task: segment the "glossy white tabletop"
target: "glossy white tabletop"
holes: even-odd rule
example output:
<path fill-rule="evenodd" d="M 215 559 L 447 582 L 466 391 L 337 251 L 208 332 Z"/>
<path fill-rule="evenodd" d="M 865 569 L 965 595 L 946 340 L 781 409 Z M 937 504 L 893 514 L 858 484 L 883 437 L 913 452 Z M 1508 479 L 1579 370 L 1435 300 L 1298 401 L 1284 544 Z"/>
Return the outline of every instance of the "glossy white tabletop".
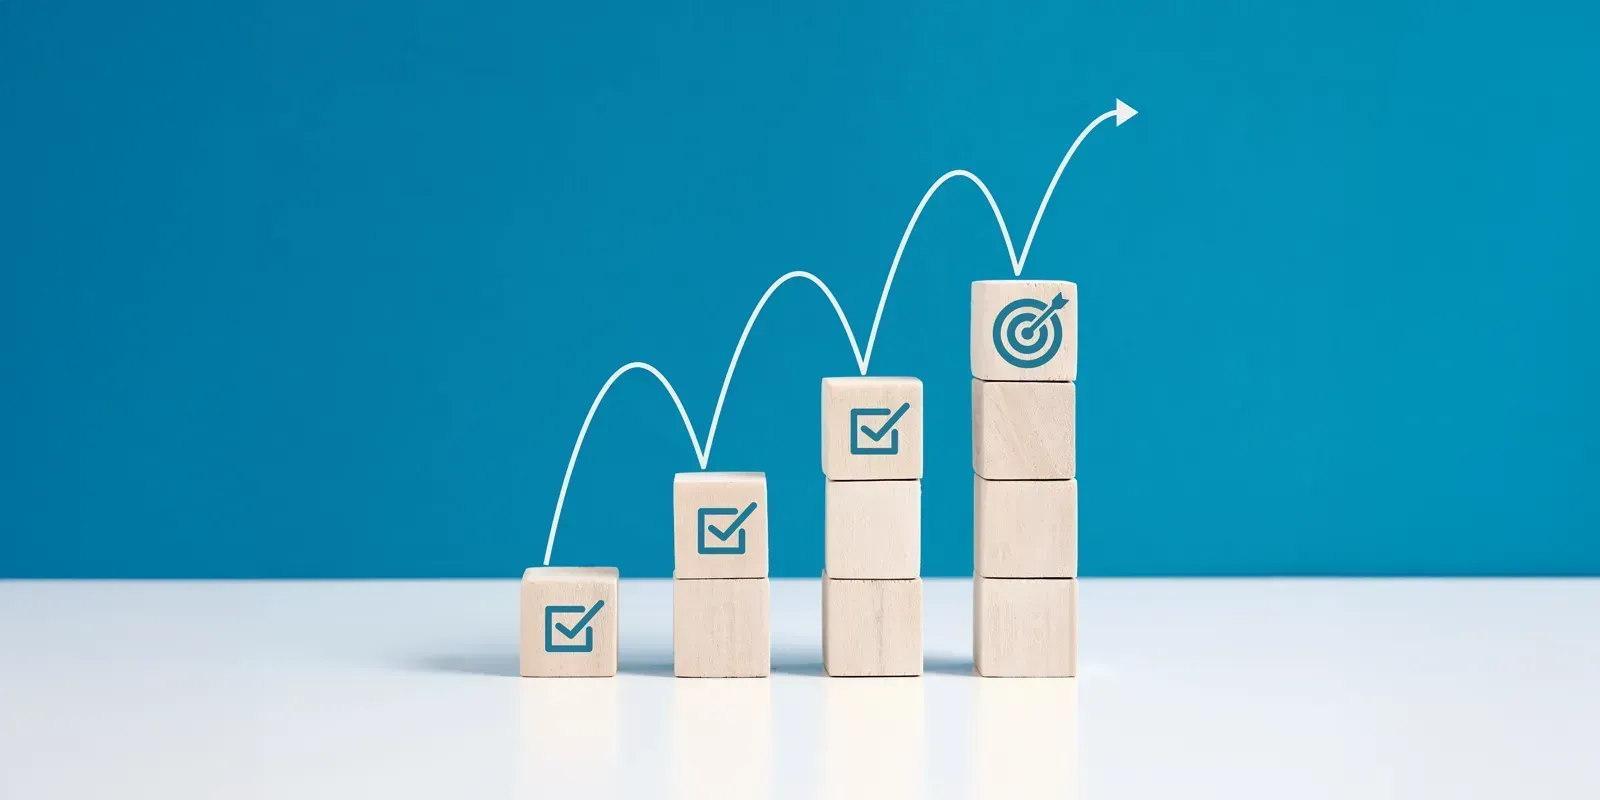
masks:
<path fill-rule="evenodd" d="M 1600 581 L 1086 580 L 1081 591 L 1081 676 L 1076 680 L 985 680 L 971 675 L 971 581 L 929 580 L 925 590 L 926 677 L 906 679 L 828 679 L 820 671 L 820 589 L 816 580 L 773 582 L 773 677 L 769 680 L 679 680 L 671 677 L 671 592 L 667 581 L 622 582 L 622 675 L 612 680 L 516 678 L 516 582 L 0 582 L 0 798 L 326 798 L 827 797 L 1343 798 L 1426 797 L 1469 798 L 1600 797 Z"/>

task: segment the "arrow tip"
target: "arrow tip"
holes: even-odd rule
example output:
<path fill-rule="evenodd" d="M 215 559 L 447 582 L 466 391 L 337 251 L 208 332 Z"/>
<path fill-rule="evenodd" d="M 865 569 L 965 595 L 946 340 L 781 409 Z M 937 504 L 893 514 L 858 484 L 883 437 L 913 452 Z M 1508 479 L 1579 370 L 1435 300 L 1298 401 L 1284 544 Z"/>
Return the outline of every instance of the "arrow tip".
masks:
<path fill-rule="evenodd" d="M 1138 111 L 1125 103 L 1120 98 L 1116 100 L 1115 111 L 1116 125 L 1119 126 L 1136 115 Z"/>

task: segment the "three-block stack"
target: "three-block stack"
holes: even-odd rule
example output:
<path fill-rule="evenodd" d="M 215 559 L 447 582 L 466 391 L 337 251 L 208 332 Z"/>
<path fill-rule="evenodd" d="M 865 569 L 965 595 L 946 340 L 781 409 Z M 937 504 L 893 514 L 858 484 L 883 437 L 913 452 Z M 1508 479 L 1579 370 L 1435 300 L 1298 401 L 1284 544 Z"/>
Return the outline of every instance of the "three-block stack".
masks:
<path fill-rule="evenodd" d="M 972 283 L 971 351 L 973 418 L 974 517 L 974 659 L 977 672 L 985 676 L 1067 677 L 1076 675 L 1077 623 L 1077 483 L 1075 479 L 1075 383 L 1077 363 L 1077 286 L 1065 281 L 982 281 Z"/>
<path fill-rule="evenodd" d="M 827 378 L 822 381 L 822 467 L 826 479 L 822 638 L 824 669 L 829 676 L 906 676 L 922 674 L 922 587 L 920 577 L 920 504 L 923 467 L 922 383 L 914 378 Z"/>
<path fill-rule="evenodd" d="M 679 677 L 766 677 L 770 670 L 770 605 L 767 491 L 765 473 L 678 473 L 674 480 L 674 531 L 673 630 L 674 674 Z"/>

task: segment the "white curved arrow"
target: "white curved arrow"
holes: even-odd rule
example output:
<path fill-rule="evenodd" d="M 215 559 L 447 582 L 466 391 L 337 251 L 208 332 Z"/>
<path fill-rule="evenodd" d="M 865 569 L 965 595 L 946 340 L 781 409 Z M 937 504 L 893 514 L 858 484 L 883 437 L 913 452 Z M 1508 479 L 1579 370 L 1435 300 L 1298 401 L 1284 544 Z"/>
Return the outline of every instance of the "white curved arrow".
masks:
<path fill-rule="evenodd" d="M 791 280 L 802 279 L 810 281 L 822 292 L 837 314 L 861 374 L 867 374 L 884 310 L 905 248 L 925 207 L 942 185 L 955 178 L 967 179 L 981 191 L 993 213 L 1002 237 L 1014 275 L 1021 276 L 1040 223 L 1063 172 L 1081 144 L 1096 127 L 1113 118 L 1118 127 L 1139 112 L 1117 98 L 1114 108 L 1098 116 L 1078 134 L 1056 169 L 1037 209 L 1020 254 L 1015 249 L 1006 222 L 989 188 L 974 174 L 965 170 L 953 170 L 944 174 L 926 190 L 905 228 L 887 274 L 864 350 L 860 346 L 846 315 L 833 293 L 821 279 L 809 272 L 795 271 L 782 275 L 766 289 L 748 317 L 729 361 L 703 447 L 687 411 L 672 384 L 657 368 L 645 362 L 630 362 L 616 369 L 605 381 L 588 409 L 572 449 L 555 505 L 543 563 L 549 565 L 567 491 L 579 454 L 595 413 L 614 383 L 626 373 L 636 370 L 647 371 L 662 384 L 679 412 L 702 470 L 707 467 L 727 394 L 747 338 L 766 303 L 778 288 Z"/>

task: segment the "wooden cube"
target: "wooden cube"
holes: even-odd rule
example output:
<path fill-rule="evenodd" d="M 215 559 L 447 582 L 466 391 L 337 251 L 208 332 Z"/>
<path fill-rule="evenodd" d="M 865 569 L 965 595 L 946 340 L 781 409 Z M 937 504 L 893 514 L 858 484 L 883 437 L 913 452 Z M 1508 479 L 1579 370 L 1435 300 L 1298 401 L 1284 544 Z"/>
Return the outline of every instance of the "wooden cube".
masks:
<path fill-rule="evenodd" d="M 831 676 L 906 676 L 923 674 L 922 627 L 922 584 L 920 578 L 909 580 L 862 580 L 834 579 L 824 572 L 822 585 L 823 595 L 822 651 L 825 672 Z"/>
<path fill-rule="evenodd" d="M 981 477 L 991 480 L 1035 480 L 1068 479 L 1075 477 L 1075 384 L 1062 382 L 996 382 L 976 380 L 972 382 L 973 414 L 973 469 Z"/>
<path fill-rule="evenodd" d="M 922 382 L 915 378 L 875 377 L 852 377 L 848 378 L 825 378 L 822 382 L 822 458 L 824 475 L 831 480 L 886 480 L 919 479 L 923 476 Z"/>
<path fill-rule="evenodd" d="M 834 578 L 857 579 L 910 579 L 920 576 L 920 538 L 921 482 L 917 480 L 890 481 L 827 481 L 825 507 L 825 572 Z"/>
<path fill-rule="evenodd" d="M 1072 677 L 1076 675 L 1077 625 L 1077 581 L 1073 579 L 1003 579 L 974 576 L 974 663 L 979 675 L 990 677 Z"/>
<path fill-rule="evenodd" d="M 770 587 L 767 578 L 742 579 L 674 579 L 673 584 L 673 628 L 674 674 L 679 677 L 767 677 L 770 671 Z"/>
<path fill-rule="evenodd" d="M 526 677 L 609 677 L 617 673 L 618 601 L 618 570 L 614 568 L 535 567 L 525 570 L 520 589 L 520 674 Z"/>
<path fill-rule="evenodd" d="M 1076 578 L 1077 562 L 1078 482 L 1074 480 L 1050 481 L 990 481 L 974 475 L 974 564 L 977 575 L 998 578 Z"/>
<path fill-rule="evenodd" d="M 693 472 L 676 474 L 674 481 L 675 576 L 681 578 L 764 578 L 768 576 L 768 516 L 766 479 L 763 473 Z"/>
<path fill-rule="evenodd" d="M 982 380 L 1031 381 L 1074 381 L 1076 377 L 1078 348 L 1078 301 L 1076 284 L 1064 281 L 1022 280 L 997 280 L 972 282 L 970 355 L 972 375 Z"/>

